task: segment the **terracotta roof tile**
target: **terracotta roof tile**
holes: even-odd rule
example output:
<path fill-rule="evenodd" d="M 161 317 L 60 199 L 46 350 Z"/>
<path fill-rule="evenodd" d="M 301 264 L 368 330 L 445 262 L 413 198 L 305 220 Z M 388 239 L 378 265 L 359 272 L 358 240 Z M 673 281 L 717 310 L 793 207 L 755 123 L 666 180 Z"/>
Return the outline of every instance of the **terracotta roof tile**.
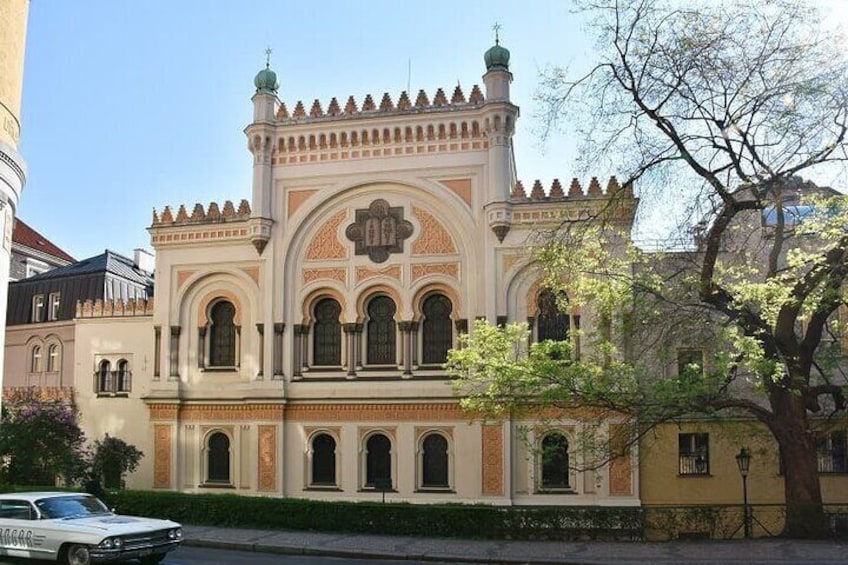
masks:
<path fill-rule="evenodd" d="M 12 237 L 13 242 L 32 249 L 39 251 L 66 261 L 75 262 L 74 258 L 54 244 L 24 222 L 16 217 Z"/>

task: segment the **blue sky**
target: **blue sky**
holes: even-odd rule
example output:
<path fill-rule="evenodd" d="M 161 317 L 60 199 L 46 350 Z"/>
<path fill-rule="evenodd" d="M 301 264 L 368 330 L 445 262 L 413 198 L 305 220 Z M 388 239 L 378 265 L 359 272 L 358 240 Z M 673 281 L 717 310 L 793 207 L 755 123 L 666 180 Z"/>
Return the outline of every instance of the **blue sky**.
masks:
<path fill-rule="evenodd" d="M 533 96 L 541 67 L 588 59 L 565 1 L 523 2 L 506 1 L 441 3 L 390 1 L 291 2 L 278 0 L 209 1 L 205 0 L 99 0 L 33 1 L 30 6 L 25 70 L 21 150 L 30 169 L 18 216 L 78 259 L 101 253 L 106 248 L 130 255 L 135 247 L 151 248 L 147 232 L 153 208 L 231 199 L 250 198 L 251 159 L 242 130 L 251 120 L 254 75 L 264 64 L 264 49 L 273 48 L 272 65 L 280 80 L 280 97 L 290 109 L 299 98 L 308 106 L 318 97 L 325 108 L 333 95 L 343 102 L 352 93 L 360 104 L 368 92 L 378 99 L 386 91 L 395 99 L 409 83 L 413 92 L 423 87 L 431 98 L 439 86 L 450 92 L 459 80 L 467 95 L 485 71 L 482 55 L 493 43 L 492 24 L 501 22 L 501 42 L 512 52 L 513 99 L 522 109 L 516 141 L 519 176 L 526 182 L 540 177 L 548 186 L 554 177 L 571 178 L 567 143 L 550 144 L 542 151 L 536 140 Z"/>
<path fill-rule="evenodd" d="M 408 82 L 413 93 L 423 87 L 431 98 L 439 86 L 449 93 L 459 80 L 467 95 L 485 71 L 482 55 L 493 43 L 492 24 L 501 23 L 501 43 L 511 51 L 512 100 L 522 108 L 515 141 L 518 176 L 528 188 L 539 177 L 547 188 L 556 176 L 565 184 L 575 175 L 573 141 L 561 134 L 541 147 L 537 139 L 541 123 L 534 98 L 541 70 L 553 64 L 582 69 L 592 60 L 591 48 L 566 0 L 494 0 L 445 3 L 396 0 L 297 2 L 278 0 L 33 0 L 30 5 L 23 97 L 21 151 L 30 169 L 18 216 L 77 259 L 99 254 L 106 248 L 129 255 L 135 247 L 151 248 L 147 231 L 154 208 L 231 200 L 250 198 L 251 160 L 242 131 L 252 116 L 253 77 L 264 65 L 264 49 L 273 48 L 272 65 L 280 80 L 280 97 L 291 110 L 298 99 L 308 107 L 316 97 L 325 109 L 333 95 L 343 102 L 351 94 L 360 103 L 369 92 L 377 100 L 387 91 L 395 101 Z M 831 4 L 845 10 L 848 0 L 831 0 Z"/>

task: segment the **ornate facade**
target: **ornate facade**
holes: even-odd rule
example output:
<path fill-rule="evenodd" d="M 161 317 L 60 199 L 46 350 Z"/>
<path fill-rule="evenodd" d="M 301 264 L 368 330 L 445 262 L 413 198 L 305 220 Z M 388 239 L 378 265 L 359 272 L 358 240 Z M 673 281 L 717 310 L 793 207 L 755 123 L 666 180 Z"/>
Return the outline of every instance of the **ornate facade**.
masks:
<path fill-rule="evenodd" d="M 538 273 L 526 252 L 534 229 L 585 218 L 615 201 L 622 224 L 631 225 L 637 204 L 629 188 L 592 179 L 585 188 L 575 179 L 566 191 L 557 180 L 548 191 L 537 180 L 529 194 L 515 176 L 512 141 L 519 110 L 509 97 L 508 52 L 497 44 L 487 54 L 483 88 L 428 94 L 368 97 L 360 104 L 351 96 L 343 107 L 334 97 L 328 105 L 295 103 L 292 113 L 278 97 L 276 75 L 267 67 L 256 76 L 253 120 L 245 130 L 253 160 L 252 196 L 249 202 L 170 207 L 155 211 L 149 232 L 156 252 L 155 304 L 151 314 L 126 316 L 104 308 L 76 318 L 77 398 L 89 438 L 112 434 L 140 447 L 146 455 L 128 486 L 186 491 L 214 490 L 293 497 L 368 499 L 386 489 L 393 499 L 422 502 L 489 502 L 497 504 L 639 504 L 637 453 L 590 472 L 573 471 L 584 455 L 573 447 L 584 426 L 593 425 L 603 442 L 610 425 L 580 414 L 566 415 L 554 426 L 536 422 L 479 423 L 461 410 L 442 366 L 447 353 L 475 320 L 536 322 L 536 336 L 563 337 L 578 314 L 582 324 L 593 324 L 593 313 L 585 310 L 562 320 L 548 315 Z M 98 381 L 98 362 L 114 358 L 129 360 L 132 386 L 125 394 L 101 394 L 85 380 Z M 529 443 L 520 436 L 520 429 L 531 429 Z"/>

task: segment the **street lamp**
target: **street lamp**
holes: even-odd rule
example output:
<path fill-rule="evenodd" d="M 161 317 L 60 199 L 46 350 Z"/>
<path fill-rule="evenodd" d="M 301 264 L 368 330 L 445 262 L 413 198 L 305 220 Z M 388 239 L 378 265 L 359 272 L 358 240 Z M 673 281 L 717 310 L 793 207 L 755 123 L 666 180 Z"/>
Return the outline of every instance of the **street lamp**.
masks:
<path fill-rule="evenodd" d="M 743 491 L 743 510 L 744 538 L 751 538 L 751 524 L 747 492 L 747 479 L 751 458 L 750 452 L 746 447 L 742 447 L 739 452 L 735 457 L 739 471 L 742 477 Z"/>

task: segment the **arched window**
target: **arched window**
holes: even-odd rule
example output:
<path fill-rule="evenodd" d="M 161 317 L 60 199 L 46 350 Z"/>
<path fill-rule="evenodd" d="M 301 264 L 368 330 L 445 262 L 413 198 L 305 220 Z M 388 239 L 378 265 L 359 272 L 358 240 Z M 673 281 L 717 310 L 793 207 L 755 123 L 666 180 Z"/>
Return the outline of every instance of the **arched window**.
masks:
<path fill-rule="evenodd" d="M 565 489 L 570 488 L 569 481 L 569 446 L 566 437 L 558 432 L 551 432 L 543 437 L 541 444 L 541 489 Z"/>
<path fill-rule="evenodd" d="M 391 443 L 388 437 L 382 434 L 378 433 L 370 436 L 366 443 L 366 487 L 375 487 L 379 484 L 389 484 L 392 478 L 391 465 Z"/>
<path fill-rule="evenodd" d="M 427 488 L 445 488 L 449 487 L 448 459 L 448 443 L 446 438 L 440 434 L 436 433 L 432 433 L 427 435 L 422 443 L 422 487 Z"/>
<path fill-rule="evenodd" d="M 129 392 L 131 389 L 129 365 L 128 360 L 122 359 L 117 362 L 116 387 L 116 392 Z"/>
<path fill-rule="evenodd" d="M 220 432 L 216 432 L 211 435 L 208 440 L 207 451 L 207 460 L 208 464 L 207 473 L 207 481 L 218 483 L 230 483 L 230 441 L 226 434 Z"/>
<path fill-rule="evenodd" d="M 41 372 L 42 362 L 42 349 L 40 345 L 36 345 L 32 347 L 31 353 L 30 372 L 35 373 Z"/>
<path fill-rule="evenodd" d="M 210 342 L 209 365 L 215 367 L 232 367 L 236 365 L 236 328 L 234 323 L 235 313 L 235 307 L 228 301 L 219 301 L 212 306 L 210 313 Z"/>
<path fill-rule="evenodd" d="M 339 319 L 341 312 L 341 307 L 335 299 L 325 298 L 317 303 L 314 310 L 315 321 L 314 330 L 313 364 L 317 366 L 341 366 L 341 324 Z"/>
<path fill-rule="evenodd" d="M 328 434 L 324 433 L 320 433 L 315 436 L 312 441 L 312 459 L 311 463 L 312 477 L 311 484 L 318 486 L 332 486 L 336 485 L 336 442 L 334 438 Z"/>
<path fill-rule="evenodd" d="M 557 296 L 551 291 L 546 289 L 539 294 L 537 302 L 538 310 L 538 330 L 537 334 L 539 342 L 546 340 L 563 341 L 568 339 L 570 324 L 570 314 L 561 310 L 557 302 Z"/>
<path fill-rule="evenodd" d="M 382 295 L 376 297 L 369 302 L 367 309 L 368 318 L 367 329 L 367 363 L 373 365 L 389 365 L 396 364 L 396 326 L 394 318 L 396 307 L 392 299 Z"/>
<path fill-rule="evenodd" d="M 97 375 L 97 393 L 109 393 L 113 392 L 113 376 L 111 370 L 111 366 L 110 362 L 106 360 L 103 360 L 99 363 Z"/>
<path fill-rule="evenodd" d="M 451 319 L 452 305 L 449 299 L 441 294 L 434 294 L 425 299 L 422 306 L 422 312 L 423 316 L 422 325 L 423 351 L 422 360 L 423 364 L 443 364 L 447 359 L 447 353 L 453 344 L 453 335 Z"/>
<path fill-rule="evenodd" d="M 59 346 L 56 344 L 52 344 L 48 347 L 47 370 L 49 372 L 59 372 Z"/>

